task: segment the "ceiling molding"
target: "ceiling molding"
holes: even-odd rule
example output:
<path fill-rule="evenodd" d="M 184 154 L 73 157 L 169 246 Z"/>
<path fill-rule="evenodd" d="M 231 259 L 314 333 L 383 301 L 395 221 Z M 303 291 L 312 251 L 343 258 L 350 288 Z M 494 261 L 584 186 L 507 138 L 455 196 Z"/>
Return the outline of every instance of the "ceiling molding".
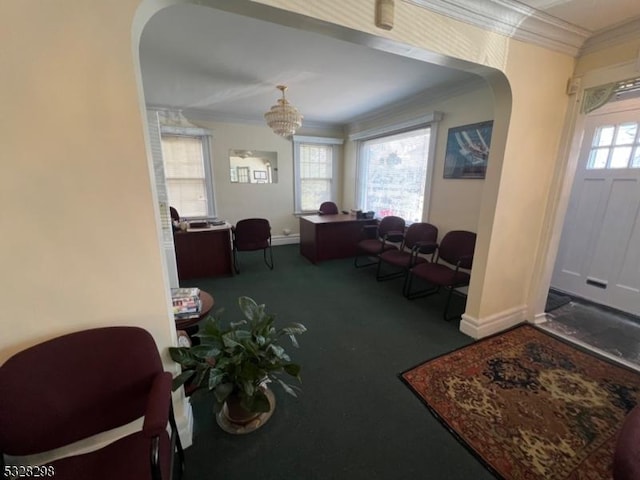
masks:
<path fill-rule="evenodd" d="M 382 122 L 411 110 L 426 108 L 440 102 L 478 89 L 487 87 L 487 83 L 482 77 L 476 77 L 471 79 L 455 83 L 431 88 L 418 94 L 396 102 L 393 104 L 357 117 L 350 121 L 348 125 L 349 130 L 356 130 L 360 128 L 365 124 Z"/>
<path fill-rule="evenodd" d="M 264 119 L 262 116 L 258 117 L 246 115 L 242 115 L 223 113 L 202 109 L 189 108 L 185 108 L 181 110 L 189 119 L 202 121 L 260 126 L 266 128 L 268 128 Z M 318 122 L 303 120 L 303 124 L 301 128 L 324 130 L 340 130 L 344 128 L 344 124 L 322 122 Z"/>
<path fill-rule="evenodd" d="M 580 55 L 588 54 L 593 52 L 638 38 L 638 32 L 640 32 L 640 18 L 635 19 L 611 29 L 599 33 L 588 39 L 581 48 Z"/>
<path fill-rule="evenodd" d="M 592 35 L 591 31 L 561 20 L 557 18 L 518 2 L 510 0 L 404 0 L 404 2 L 416 5 L 460 21 L 513 38 L 538 45 L 576 57 L 586 40 Z"/>

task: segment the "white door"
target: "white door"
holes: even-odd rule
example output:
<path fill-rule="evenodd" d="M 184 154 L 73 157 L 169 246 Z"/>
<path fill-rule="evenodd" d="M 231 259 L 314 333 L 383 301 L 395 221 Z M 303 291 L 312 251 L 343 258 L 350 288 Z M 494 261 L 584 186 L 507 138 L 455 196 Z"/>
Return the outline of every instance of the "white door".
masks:
<path fill-rule="evenodd" d="M 588 117 L 578 166 L 563 230 L 559 251 L 551 284 L 553 288 L 605 305 L 640 316 L 640 110 L 636 100 L 627 102 L 627 108 L 621 105 L 604 106 L 605 113 L 592 114 Z M 621 110 L 614 113 L 606 111 Z"/>

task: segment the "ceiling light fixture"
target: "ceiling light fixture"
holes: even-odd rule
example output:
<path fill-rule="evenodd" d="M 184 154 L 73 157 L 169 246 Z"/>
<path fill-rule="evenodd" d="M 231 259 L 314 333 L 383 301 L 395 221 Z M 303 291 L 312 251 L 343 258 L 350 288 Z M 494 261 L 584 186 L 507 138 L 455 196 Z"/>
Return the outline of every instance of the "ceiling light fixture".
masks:
<path fill-rule="evenodd" d="M 285 95 L 286 86 L 278 84 L 277 89 L 281 90 L 282 94 L 282 98 L 277 100 L 277 104 L 272 107 L 264 116 L 267 124 L 276 134 L 285 137 L 292 136 L 301 125 L 303 117 L 294 106 L 293 106 L 286 100 Z"/>

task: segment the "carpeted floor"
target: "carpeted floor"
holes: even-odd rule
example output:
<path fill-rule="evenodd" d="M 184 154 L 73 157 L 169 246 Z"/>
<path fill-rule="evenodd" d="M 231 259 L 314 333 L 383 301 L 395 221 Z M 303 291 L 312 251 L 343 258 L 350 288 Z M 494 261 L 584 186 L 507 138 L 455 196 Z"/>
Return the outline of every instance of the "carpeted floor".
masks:
<path fill-rule="evenodd" d="M 248 435 L 235 436 L 222 431 L 215 422 L 211 409 L 213 403 L 208 396 L 193 400 L 195 423 L 194 443 L 186 452 L 185 480 L 226 479 L 295 480 L 302 479 L 395 480 L 425 478 L 432 480 L 487 480 L 495 477 L 438 422 L 397 378 L 398 373 L 411 365 L 472 343 L 472 339 L 459 332 L 459 322 L 441 320 L 445 294 L 409 301 L 402 296 L 402 278 L 378 283 L 373 268 L 355 269 L 351 259 L 331 261 L 315 266 L 299 255 L 299 245 L 274 247 L 275 270 L 269 271 L 262 261 L 261 252 L 240 252 L 241 274 L 229 278 L 199 279 L 182 286 L 198 286 L 214 295 L 217 308 L 224 307 L 224 319 L 239 319 L 236 297 L 248 294 L 283 321 L 299 321 L 307 326 L 308 332 L 299 337 L 300 350 L 290 350 L 291 357 L 302 365 L 302 392 L 297 400 L 273 386 L 278 401 L 274 414 L 264 427 Z M 462 310 L 462 298 L 454 297 L 455 307 Z"/>
<path fill-rule="evenodd" d="M 501 478 L 554 479 L 611 479 L 611 463 L 617 432 L 625 415 L 640 399 L 640 374 L 587 353 L 532 326 L 524 325 L 424 363 L 403 373 L 402 378 L 440 420 Z"/>

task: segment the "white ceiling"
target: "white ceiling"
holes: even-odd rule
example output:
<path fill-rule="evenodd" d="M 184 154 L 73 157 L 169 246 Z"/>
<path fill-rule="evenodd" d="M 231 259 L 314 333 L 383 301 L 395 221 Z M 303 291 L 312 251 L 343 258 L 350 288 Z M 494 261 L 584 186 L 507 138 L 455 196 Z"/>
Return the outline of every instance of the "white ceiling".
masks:
<path fill-rule="evenodd" d="M 288 86 L 287 97 L 305 117 L 305 124 L 344 124 L 360 119 L 389 105 L 411 101 L 429 92 L 458 85 L 463 86 L 477 79 L 474 75 L 374 49 L 321 34 L 198 5 L 178 5 L 160 11 L 146 25 L 140 42 L 140 57 L 146 104 L 154 106 L 169 107 L 227 121 L 258 122 L 280 95 L 275 86 L 282 83 Z M 485 19 L 504 15 L 494 30 L 504 32 L 504 25 L 516 21 L 513 12 L 518 11 L 517 30 L 526 32 L 526 40 L 545 42 L 544 36 L 558 37 L 558 31 L 567 33 L 567 41 L 558 44 L 560 49 L 573 48 L 589 39 L 640 18 L 640 0 L 529 0 L 518 2 L 511 0 L 406 0 L 458 18 L 492 27 Z M 522 15 L 533 20 L 524 29 Z"/>

